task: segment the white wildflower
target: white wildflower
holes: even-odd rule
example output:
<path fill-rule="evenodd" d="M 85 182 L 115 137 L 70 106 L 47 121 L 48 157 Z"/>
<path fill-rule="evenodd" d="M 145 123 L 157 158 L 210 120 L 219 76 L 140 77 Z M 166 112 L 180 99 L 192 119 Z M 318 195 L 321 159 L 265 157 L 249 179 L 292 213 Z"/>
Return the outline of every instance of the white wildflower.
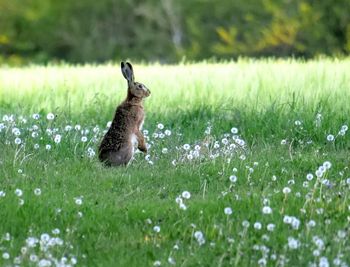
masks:
<path fill-rule="evenodd" d="M 34 190 L 34 194 L 37 196 L 41 195 L 41 189 L 39 188 L 35 188 Z"/>
<path fill-rule="evenodd" d="M 182 192 L 182 197 L 185 199 L 190 199 L 191 195 L 190 192 L 186 191 Z"/>
<path fill-rule="evenodd" d="M 271 207 L 267 206 L 264 206 L 262 210 L 263 214 L 271 214 L 272 212 L 272 211 Z"/>
<path fill-rule="evenodd" d="M 229 180 L 233 183 L 234 183 L 238 180 L 237 179 L 236 175 L 231 175 L 229 178 Z"/>
<path fill-rule="evenodd" d="M 17 188 L 15 191 L 16 196 L 21 197 L 23 195 L 23 191 L 22 190 Z"/>
<path fill-rule="evenodd" d="M 300 245 L 300 242 L 296 239 L 292 238 L 294 237 L 289 237 L 288 240 L 288 246 L 289 248 L 295 250 L 293 249 L 297 249 Z"/>
<path fill-rule="evenodd" d="M 224 209 L 224 213 L 227 215 L 231 215 L 232 214 L 232 210 L 231 207 L 227 207 Z"/>
<path fill-rule="evenodd" d="M 282 191 L 284 194 L 289 194 L 291 191 L 292 190 L 288 187 L 284 187 Z"/>
<path fill-rule="evenodd" d="M 56 116 L 52 113 L 48 113 L 47 116 L 48 121 L 49 120 L 53 120 L 55 117 Z"/>
<path fill-rule="evenodd" d="M 54 141 L 57 145 L 58 144 L 61 142 L 61 135 L 57 134 L 54 139 Z"/>
<path fill-rule="evenodd" d="M 334 141 L 335 137 L 334 139 L 334 135 L 330 134 L 327 136 L 327 141 L 331 142 Z"/>
<path fill-rule="evenodd" d="M 8 252 L 4 252 L 2 255 L 2 258 L 6 260 L 10 258 L 10 254 Z"/>
<path fill-rule="evenodd" d="M 254 223 L 254 227 L 256 230 L 260 230 L 262 228 L 262 224 L 260 222 L 256 222 Z"/>
<path fill-rule="evenodd" d="M 188 144 L 184 144 L 183 147 L 185 150 L 189 150 L 190 149 L 190 145 Z"/>

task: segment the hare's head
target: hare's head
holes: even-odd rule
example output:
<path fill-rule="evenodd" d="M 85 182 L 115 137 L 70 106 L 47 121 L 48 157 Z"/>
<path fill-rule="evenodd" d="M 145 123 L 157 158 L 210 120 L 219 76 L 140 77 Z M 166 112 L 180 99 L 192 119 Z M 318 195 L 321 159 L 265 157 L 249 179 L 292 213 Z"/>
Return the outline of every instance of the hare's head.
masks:
<path fill-rule="evenodd" d="M 151 92 L 150 91 L 144 84 L 137 82 L 134 81 L 134 75 L 132 66 L 129 62 L 123 63 L 125 62 L 121 62 L 121 70 L 123 75 L 128 82 L 128 90 L 132 95 L 140 98 L 144 98 L 149 96 Z"/>

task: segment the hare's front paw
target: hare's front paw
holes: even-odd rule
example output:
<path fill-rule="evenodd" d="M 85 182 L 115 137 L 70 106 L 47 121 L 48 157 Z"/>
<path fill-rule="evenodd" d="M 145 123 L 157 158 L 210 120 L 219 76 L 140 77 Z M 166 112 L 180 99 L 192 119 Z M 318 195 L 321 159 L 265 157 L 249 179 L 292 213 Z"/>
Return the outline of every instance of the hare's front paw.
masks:
<path fill-rule="evenodd" d="M 147 154 L 148 151 L 146 146 L 139 146 L 138 149 L 142 152 L 146 154 Z"/>

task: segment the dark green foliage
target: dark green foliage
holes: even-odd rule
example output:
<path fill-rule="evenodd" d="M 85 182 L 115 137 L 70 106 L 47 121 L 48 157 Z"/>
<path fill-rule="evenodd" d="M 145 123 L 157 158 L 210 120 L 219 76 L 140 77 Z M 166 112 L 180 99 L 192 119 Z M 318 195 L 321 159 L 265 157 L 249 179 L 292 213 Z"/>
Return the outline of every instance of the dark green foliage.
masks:
<path fill-rule="evenodd" d="M 52 0 L 0 0 L 0 63 L 4 60 L 14 63 L 21 63 L 25 61 L 46 62 L 50 60 L 63 60 L 73 62 L 98 62 L 126 58 L 166 62 L 177 61 L 184 57 L 196 60 L 207 58 L 229 58 L 241 56 L 296 56 L 311 57 L 321 55 L 340 55 L 348 53 L 350 49 L 350 2 L 346 0 L 332 1 L 297 0 L 233 1 L 196 0 L 192 1 L 178 0 L 148 0 L 144 1 L 130 0 L 73 1 L 67 0 L 58 1 Z"/>
<path fill-rule="evenodd" d="M 50 60 L 63 60 L 73 62 L 100 62 L 125 58 L 167 62 L 174 62 L 184 58 L 198 60 L 205 58 L 229 58 L 241 56 L 296 56 L 311 57 L 321 55 L 342 55 L 350 52 L 350 2 L 346 0 L 330 1 L 296 0 L 234 1 L 195 0 L 191 1 L 155 0 L 140 1 L 134 0 L 69 1 L 41 0 L 0 0 L 0 63 L 5 60 L 12 63 L 21 63 L 28 60 L 36 62 L 46 62 Z"/>

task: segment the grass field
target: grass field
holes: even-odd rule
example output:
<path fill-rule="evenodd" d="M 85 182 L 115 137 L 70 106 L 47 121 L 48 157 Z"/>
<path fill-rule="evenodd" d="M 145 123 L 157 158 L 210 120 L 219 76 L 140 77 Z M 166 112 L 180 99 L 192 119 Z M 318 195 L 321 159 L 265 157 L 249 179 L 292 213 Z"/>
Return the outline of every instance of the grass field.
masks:
<path fill-rule="evenodd" d="M 325 59 L 305 62 L 293 60 L 241 60 L 235 63 L 202 63 L 171 66 L 151 65 L 134 65 L 136 79 L 149 87 L 153 94 L 145 102 L 146 118 L 144 126 L 150 147 L 148 156 L 138 153 L 128 168 L 105 168 L 97 161 L 97 147 L 117 105 L 126 96 L 126 84 L 117 65 L 87 66 L 60 66 L 13 68 L 0 68 L 0 266 L 260 266 L 350 266 L 350 260 L 350 135 L 348 128 L 350 117 L 350 59 L 338 60 Z"/>

